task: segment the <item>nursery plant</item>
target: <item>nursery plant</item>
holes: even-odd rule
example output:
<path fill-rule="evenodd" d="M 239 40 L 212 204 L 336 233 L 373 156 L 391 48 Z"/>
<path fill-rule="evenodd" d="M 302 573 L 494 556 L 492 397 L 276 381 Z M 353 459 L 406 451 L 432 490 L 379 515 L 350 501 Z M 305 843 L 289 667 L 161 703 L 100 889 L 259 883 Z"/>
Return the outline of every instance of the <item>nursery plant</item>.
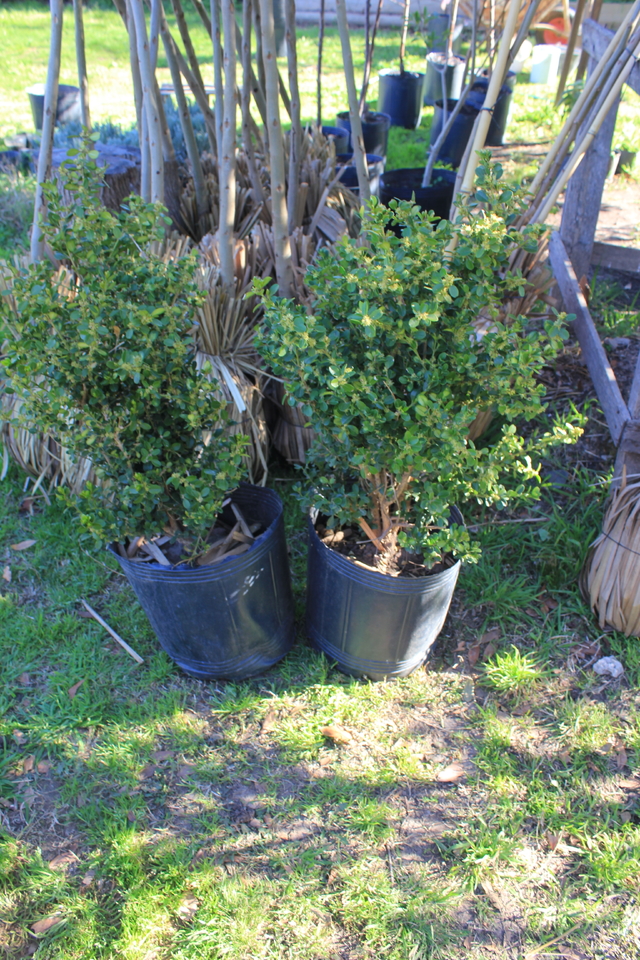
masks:
<path fill-rule="evenodd" d="M 10 311 L 3 300 L 6 390 L 19 395 L 21 424 L 59 440 L 74 458 L 91 458 L 99 483 L 87 486 L 75 499 L 83 527 L 101 542 L 158 534 L 168 525 L 187 540 L 193 554 L 198 554 L 225 496 L 241 480 L 244 439 L 225 435 L 226 410 L 195 363 L 194 320 L 202 295 L 196 287 L 194 258 L 186 257 L 165 262 L 149 251 L 152 241 L 163 239 L 166 221 L 162 208 L 133 195 L 119 214 L 108 211 L 100 204 L 100 174 L 92 144 L 87 143 L 62 164 L 60 178 L 70 203 L 63 202 L 57 183 L 44 184 L 49 217 L 42 225 L 44 236 L 62 272 L 45 259 L 16 274 L 11 287 L 18 311 Z M 202 437 L 207 431 L 216 439 L 205 446 Z"/>
<path fill-rule="evenodd" d="M 305 504 L 316 506 L 334 528 L 358 524 L 377 549 L 375 565 L 381 572 L 397 573 L 404 555 L 419 555 L 427 566 L 449 552 L 464 560 L 477 560 L 478 549 L 462 525 L 449 524 L 450 507 L 470 501 L 500 506 L 539 497 L 539 466 L 535 458 L 552 443 L 574 441 L 580 430 L 573 422 L 555 422 L 539 432 L 518 433 L 517 422 L 539 419 L 546 411 L 536 373 L 559 349 L 567 335 L 561 315 L 537 325 L 521 317 L 498 318 L 506 296 L 525 283 L 506 269 L 513 249 L 537 250 L 540 228 L 516 231 L 512 225 L 522 202 L 518 194 L 500 184 L 502 169 L 484 158 L 476 173 L 478 189 L 455 222 L 440 221 L 407 202 L 392 202 L 389 209 L 371 200 L 360 240 L 343 240 L 334 251 L 322 251 L 305 278 L 312 296 L 308 310 L 276 295 L 266 282 L 254 282 L 264 297 L 265 317 L 258 348 L 278 376 L 287 376 L 289 403 L 301 403 L 316 436 L 304 466 L 307 482 L 299 491 Z M 469 440 L 469 427 L 478 413 L 492 407 L 504 422 L 500 436 L 491 444 Z M 484 319 L 484 335 L 474 329 L 478 319 Z"/>

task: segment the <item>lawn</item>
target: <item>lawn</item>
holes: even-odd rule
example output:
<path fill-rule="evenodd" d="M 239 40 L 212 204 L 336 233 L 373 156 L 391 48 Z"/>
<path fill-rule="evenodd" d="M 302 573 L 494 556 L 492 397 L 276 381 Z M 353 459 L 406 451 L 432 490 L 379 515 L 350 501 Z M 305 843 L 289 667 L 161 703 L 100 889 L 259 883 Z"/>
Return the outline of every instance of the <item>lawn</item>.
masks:
<path fill-rule="evenodd" d="M 577 957 L 628 960 L 639 955 L 640 834 L 638 761 L 640 757 L 640 647 L 617 633 L 602 633 L 580 596 L 576 580 L 589 543 L 598 532 L 612 452 L 574 347 L 544 374 L 549 398 L 558 410 L 570 394 L 590 415 L 583 440 L 546 464 L 543 499 L 526 515 L 504 516 L 496 527 L 468 508 L 485 552 L 479 566 L 464 567 L 451 615 L 426 669 L 401 682 L 373 683 L 345 678 L 306 643 L 302 619 L 305 577 L 304 521 L 290 495 L 292 471 L 275 462 L 270 482 L 284 497 L 299 622 L 297 645 L 282 665 L 246 683 L 203 683 L 183 676 L 160 650 L 131 590 L 111 559 L 78 542 L 74 519 L 38 493 L 33 498 L 14 466 L 0 489 L 2 669 L 1 879 L 3 947 L 7 958 L 245 960 L 398 958 Z M 597 284 L 594 306 L 605 332 L 637 332 L 635 305 L 622 289 Z M 138 666 L 83 612 L 84 598 L 145 658 Z M 604 652 L 621 658 L 627 672 L 619 682 L 598 678 L 589 665 Z"/>

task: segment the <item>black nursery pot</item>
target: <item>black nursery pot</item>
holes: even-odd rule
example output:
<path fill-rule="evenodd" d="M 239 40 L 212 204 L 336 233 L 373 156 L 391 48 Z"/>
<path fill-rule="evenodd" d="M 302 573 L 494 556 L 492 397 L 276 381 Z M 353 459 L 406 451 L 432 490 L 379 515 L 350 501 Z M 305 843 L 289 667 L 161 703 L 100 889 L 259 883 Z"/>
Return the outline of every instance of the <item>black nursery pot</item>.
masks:
<path fill-rule="evenodd" d="M 471 134 L 476 117 L 480 110 L 480 105 L 465 103 L 462 107 L 441 147 L 437 158 L 443 163 L 449 163 L 456 168 L 460 165 L 469 139 Z M 443 127 L 443 119 L 442 100 L 438 100 L 435 105 L 430 137 L 431 146 L 435 143 Z M 450 99 L 447 103 L 449 116 L 458 102 Z"/>
<path fill-rule="evenodd" d="M 386 157 L 389 131 L 391 119 L 388 114 L 377 112 L 368 112 L 362 120 L 363 138 L 366 153 Z M 349 112 L 345 111 L 337 115 L 336 123 L 337 127 L 347 129 L 351 135 L 351 128 Z M 350 148 L 352 147 L 350 140 Z"/>
<path fill-rule="evenodd" d="M 245 554 L 223 560 L 212 566 L 167 568 L 155 563 L 136 563 L 121 557 L 113 545 L 109 547 L 125 573 L 164 650 L 183 671 L 199 679 L 242 679 L 262 673 L 281 659 L 292 647 L 294 636 L 294 613 L 281 501 L 275 492 L 243 483 L 231 496 L 249 523 L 259 522 L 267 528 Z"/>
<path fill-rule="evenodd" d="M 436 167 L 433 171 L 430 187 L 422 187 L 424 168 L 402 168 L 383 172 L 380 181 L 379 197 L 381 202 L 387 205 L 392 199 L 413 201 L 424 211 L 431 211 L 440 219 L 448 219 L 453 196 L 456 175 L 455 171 L 445 170 Z"/>
<path fill-rule="evenodd" d="M 374 680 L 407 676 L 424 662 L 444 623 L 452 598 L 460 567 L 459 561 L 444 572 L 421 578 L 393 577 L 360 567 L 322 543 L 309 519 L 308 585 L 306 617 L 307 633 L 317 647 L 338 664 L 340 670 L 353 676 L 365 676 Z M 463 523 L 458 511 L 452 511 L 455 522 Z"/>
<path fill-rule="evenodd" d="M 495 105 L 491 121 L 485 142 L 487 146 L 502 146 L 507 124 L 509 111 L 513 95 L 515 76 L 511 75 L 502 86 Z M 479 77 L 474 82 L 467 101 L 471 106 L 482 107 L 488 90 L 489 80 L 483 77 Z"/>
<path fill-rule="evenodd" d="M 343 166 L 340 176 L 340 181 L 351 190 L 358 193 L 358 185 L 357 170 L 353 160 L 353 153 L 337 155 L 336 159 L 336 163 Z M 383 157 L 371 154 L 367 154 L 366 156 L 371 196 L 379 196 L 379 186 L 381 174 L 383 173 L 385 164 Z"/>
<path fill-rule="evenodd" d="M 425 78 L 424 74 L 407 71 L 384 70 L 379 72 L 379 88 L 378 111 L 390 115 L 392 125 L 410 129 L 416 129 L 420 122 L 422 110 L 424 83 Z"/>
<path fill-rule="evenodd" d="M 434 105 L 438 100 L 442 101 L 442 77 L 437 65 L 441 65 L 444 61 L 444 55 L 436 51 L 427 55 L 423 99 L 424 105 Z M 458 100 L 460 97 L 464 75 L 465 62 L 463 58 L 455 57 L 453 62 L 449 61 L 445 68 L 445 85 L 447 99 Z"/>
<path fill-rule="evenodd" d="M 63 125 L 73 122 L 81 122 L 81 114 L 80 91 L 78 87 L 59 83 L 56 116 L 56 125 Z M 32 112 L 35 129 L 42 130 L 44 107 L 44 84 L 37 84 L 27 90 Z"/>
<path fill-rule="evenodd" d="M 322 132 L 324 136 L 333 140 L 335 149 L 336 155 L 349 153 L 349 143 L 350 139 L 349 132 L 342 128 L 322 125 Z"/>

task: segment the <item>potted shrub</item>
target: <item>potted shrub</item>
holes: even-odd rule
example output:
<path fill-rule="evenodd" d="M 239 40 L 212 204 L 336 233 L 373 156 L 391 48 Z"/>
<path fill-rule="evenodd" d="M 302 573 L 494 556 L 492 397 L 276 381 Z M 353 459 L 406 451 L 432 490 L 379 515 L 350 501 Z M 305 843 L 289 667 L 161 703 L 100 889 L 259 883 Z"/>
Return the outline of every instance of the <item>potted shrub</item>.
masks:
<path fill-rule="evenodd" d="M 86 146 L 60 168 L 68 206 L 64 206 L 53 183 L 45 186 L 49 220 L 42 226 L 52 253 L 63 266 L 62 274 L 43 261 L 14 276 L 12 287 L 17 313 L 5 313 L 7 342 L 4 363 L 9 389 L 19 398 L 20 422 L 36 432 L 54 435 L 72 457 L 91 459 L 97 480 L 78 493 L 61 490 L 68 503 L 77 509 L 83 531 L 109 546 L 130 581 L 164 649 L 187 672 L 198 677 L 246 677 L 262 671 L 280 659 L 292 645 L 293 611 L 280 499 L 273 492 L 241 483 L 245 438 L 226 429 L 226 405 L 212 394 L 211 369 L 195 365 L 194 319 L 201 297 L 194 278 L 195 258 L 160 259 L 151 252 L 151 242 L 164 236 L 164 209 L 135 197 L 117 215 L 103 208 L 99 200 L 100 177 L 93 161 L 98 154 Z"/>
<path fill-rule="evenodd" d="M 289 403 L 301 403 L 316 434 L 304 468 L 308 483 L 299 494 L 311 508 L 306 627 L 310 636 L 345 672 L 376 678 L 407 675 L 424 660 L 445 619 L 462 560 L 475 561 L 479 554 L 456 509 L 468 501 L 502 505 L 539 496 L 536 457 L 550 442 L 574 440 L 578 430 L 570 424 L 557 424 L 540 436 L 519 437 L 515 422 L 535 418 L 545 409 L 536 373 L 557 350 L 566 334 L 561 318 L 531 330 L 523 318 L 511 318 L 508 326 L 496 320 L 505 297 L 523 281 L 508 275 L 508 261 L 515 245 L 537 250 L 538 232 L 518 233 L 511 224 L 516 207 L 511 191 L 500 187 L 498 173 L 479 167 L 483 212 L 467 209 L 455 224 L 443 219 L 434 229 L 433 217 L 408 203 L 391 203 L 391 210 L 371 199 L 360 240 L 342 240 L 333 251 L 321 251 L 305 277 L 312 296 L 308 309 L 274 296 L 260 280 L 266 315 L 258 347 L 276 374 L 287 377 Z M 504 419 L 502 434 L 490 447 L 470 440 L 469 428 L 478 413 L 490 406 Z M 478 318 L 489 319 L 484 335 L 473 331 Z"/>

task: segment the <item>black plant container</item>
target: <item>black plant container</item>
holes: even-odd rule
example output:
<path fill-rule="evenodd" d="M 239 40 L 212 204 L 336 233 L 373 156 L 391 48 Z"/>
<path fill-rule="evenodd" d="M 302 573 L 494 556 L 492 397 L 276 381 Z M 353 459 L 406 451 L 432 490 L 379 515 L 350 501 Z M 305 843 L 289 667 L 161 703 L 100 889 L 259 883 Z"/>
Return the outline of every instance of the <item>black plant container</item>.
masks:
<path fill-rule="evenodd" d="M 262 673 L 281 659 L 292 646 L 294 637 L 294 611 L 281 502 L 275 491 L 243 484 L 231 496 L 249 523 L 260 522 L 266 529 L 247 553 L 217 563 L 193 568 L 185 564 L 171 569 L 154 563 L 138 563 L 122 558 L 113 545 L 109 548 L 120 564 L 165 651 L 183 671 L 200 679 L 242 679 Z M 228 519 L 234 522 L 231 512 Z"/>
<path fill-rule="evenodd" d="M 391 119 L 388 114 L 368 111 L 362 119 L 363 138 L 366 153 L 381 156 L 386 159 L 389 129 L 391 124 Z M 351 124 L 348 110 L 337 114 L 336 125 L 347 130 L 351 133 Z M 350 150 L 352 146 L 350 141 Z"/>
<path fill-rule="evenodd" d="M 433 171 L 430 186 L 422 187 L 424 168 L 403 168 L 385 171 L 380 178 L 379 198 L 382 203 L 388 204 L 392 199 L 414 201 L 423 211 L 431 211 L 440 219 L 448 219 L 453 196 L 456 175 L 455 171 L 445 170 L 436 167 Z"/>
<path fill-rule="evenodd" d="M 60 126 L 73 122 L 81 123 L 80 91 L 78 87 L 59 83 L 56 116 L 56 125 Z M 44 84 L 37 84 L 27 90 L 32 112 L 35 129 L 40 131 L 42 127 L 44 108 Z"/>
<path fill-rule="evenodd" d="M 333 141 L 336 155 L 349 153 L 349 148 L 350 136 L 348 131 L 343 128 L 322 125 L 322 134 Z"/>
<path fill-rule="evenodd" d="M 389 115 L 391 119 L 391 125 L 411 129 L 416 129 L 420 122 L 422 112 L 424 83 L 425 78 L 424 74 L 407 71 L 384 70 L 379 73 L 379 88 L 378 111 Z"/>
<path fill-rule="evenodd" d="M 446 58 L 442 53 L 434 52 L 427 55 L 423 99 L 424 105 L 433 105 L 443 98 L 441 68 Z M 464 77 L 465 59 L 458 57 L 454 57 L 447 62 L 445 69 L 445 86 L 447 94 L 447 99 L 457 100 L 460 96 Z"/>
<path fill-rule="evenodd" d="M 323 544 L 309 519 L 308 585 L 306 619 L 307 633 L 316 645 L 348 675 L 369 677 L 374 680 L 407 676 L 424 662 L 444 623 L 452 598 L 460 567 L 459 561 L 444 572 L 421 578 L 393 577 L 358 567 L 345 557 Z M 453 511 L 455 522 L 463 522 L 457 511 Z"/>
<path fill-rule="evenodd" d="M 514 74 L 509 74 L 506 81 L 502 86 L 495 105 L 491 121 L 485 142 L 487 146 L 502 146 L 504 139 L 510 106 L 512 101 L 515 78 Z M 488 90 L 489 80 L 484 77 L 478 77 L 474 82 L 466 102 L 473 106 L 482 107 Z"/>
<path fill-rule="evenodd" d="M 480 105 L 464 103 L 440 149 L 437 159 L 442 163 L 447 163 L 456 168 L 460 165 L 477 116 L 480 110 Z M 434 115 L 431 130 L 431 146 L 435 143 L 443 127 L 443 120 L 442 99 L 435 104 Z M 449 115 L 456 106 L 457 101 L 449 100 L 447 106 Z"/>
<path fill-rule="evenodd" d="M 340 179 L 343 184 L 352 190 L 357 193 L 358 189 L 357 169 L 353 161 L 353 153 L 337 155 L 336 162 L 338 166 L 342 165 L 342 169 L 340 173 Z M 385 163 L 383 157 L 371 154 L 366 155 L 371 196 L 378 196 L 380 177 L 384 170 Z"/>

